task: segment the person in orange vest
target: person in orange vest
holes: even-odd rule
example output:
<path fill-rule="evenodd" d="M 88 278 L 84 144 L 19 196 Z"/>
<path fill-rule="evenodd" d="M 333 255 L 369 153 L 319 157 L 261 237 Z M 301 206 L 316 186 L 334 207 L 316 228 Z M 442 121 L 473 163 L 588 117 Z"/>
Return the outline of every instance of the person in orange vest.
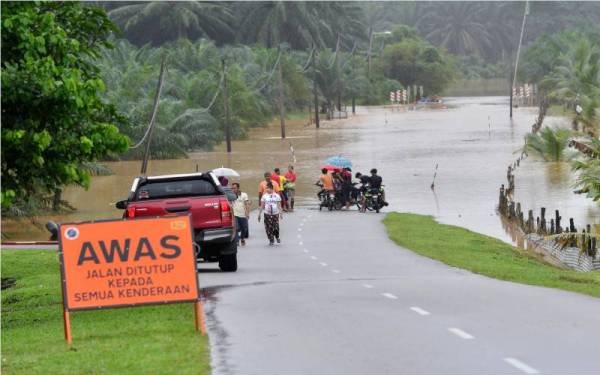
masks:
<path fill-rule="evenodd" d="M 271 179 L 271 173 L 269 172 L 265 172 L 264 175 L 264 180 L 259 183 L 258 192 L 258 198 L 260 203 L 263 194 L 264 194 L 266 190 L 267 184 L 271 182 L 273 187 L 273 191 L 279 193 L 280 189 L 280 188 L 279 184 Z"/>

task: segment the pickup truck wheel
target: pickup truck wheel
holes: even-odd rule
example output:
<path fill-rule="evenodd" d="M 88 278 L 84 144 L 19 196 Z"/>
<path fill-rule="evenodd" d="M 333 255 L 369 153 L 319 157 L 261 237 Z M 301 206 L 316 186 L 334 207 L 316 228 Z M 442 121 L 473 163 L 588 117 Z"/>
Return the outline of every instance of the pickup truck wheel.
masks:
<path fill-rule="evenodd" d="M 229 255 L 221 255 L 219 258 L 219 267 L 222 271 L 227 272 L 235 272 L 237 269 L 237 254 L 231 254 Z"/>

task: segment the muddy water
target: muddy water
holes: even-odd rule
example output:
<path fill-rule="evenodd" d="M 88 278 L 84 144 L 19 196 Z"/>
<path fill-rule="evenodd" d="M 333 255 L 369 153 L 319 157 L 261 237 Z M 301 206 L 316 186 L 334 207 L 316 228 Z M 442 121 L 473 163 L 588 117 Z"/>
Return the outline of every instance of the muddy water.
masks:
<path fill-rule="evenodd" d="M 287 140 L 278 139 L 279 129 L 275 126 L 252 132 L 249 140 L 234 142 L 232 155 L 221 151 L 191 154 L 189 159 L 149 161 L 149 174 L 181 173 L 206 170 L 222 166 L 234 168 L 240 172 L 242 187 L 256 202 L 257 186 L 262 174 L 276 166 L 283 168 L 294 161 L 299 175 L 297 205 L 314 207 L 316 188 L 313 184 L 318 177 L 318 167 L 328 156 L 340 154 L 354 160 L 354 171 L 365 172 L 376 166 L 384 179 L 389 209 L 435 215 L 442 222 L 458 225 L 511 242 L 495 211 L 499 185 L 505 182 L 507 166 L 516 158 L 535 116 L 535 108 L 516 109 L 513 121 L 508 120 L 507 98 L 498 97 L 476 98 L 449 98 L 447 109 L 420 109 L 411 111 L 377 107 L 360 108 L 356 117 L 323 123 L 318 131 L 301 120 L 289 123 Z M 515 199 L 523 203 L 524 209 L 546 207 L 550 210 L 560 209 L 564 218 L 574 217 L 576 224 L 600 222 L 600 209 L 589 200 L 571 193 L 572 175 L 567 165 L 547 164 L 529 157 L 517 171 Z M 95 177 L 89 190 L 74 187 L 67 189 L 63 197 L 79 209 L 70 215 L 37 218 L 41 223 L 51 218 L 61 221 L 72 221 L 120 217 L 121 211 L 114 208 L 114 202 L 127 196 L 133 177 L 139 173 L 140 162 L 107 163 L 115 175 Z M 47 238 L 46 233 L 29 224 L 4 221 L 2 231 L 16 239 Z M 434 192 L 430 188 L 436 163 L 438 168 Z M 561 118 L 547 118 L 547 124 L 561 124 Z"/>

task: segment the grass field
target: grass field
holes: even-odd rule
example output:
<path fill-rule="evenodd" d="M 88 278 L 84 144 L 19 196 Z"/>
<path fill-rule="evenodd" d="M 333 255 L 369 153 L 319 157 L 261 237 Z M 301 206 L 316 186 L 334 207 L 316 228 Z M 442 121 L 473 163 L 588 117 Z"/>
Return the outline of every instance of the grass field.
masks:
<path fill-rule="evenodd" d="M 62 307 L 59 266 L 56 251 L 1 251 L 2 278 L 15 278 L 15 285 L 2 291 L 2 374 L 139 374 L 143 373 L 160 374 L 209 374 L 210 370 L 207 338 L 195 333 L 192 304 L 184 304 L 76 312 L 71 313 L 73 344 L 69 349 L 63 338 Z"/>
<path fill-rule="evenodd" d="M 540 261 L 536 257 L 514 247 L 499 240 L 458 227 L 438 223 L 430 216 L 401 213 L 389 213 L 384 220 L 389 237 L 396 243 L 419 254 L 435 259 L 452 266 L 461 268 L 483 275 L 503 280 L 567 290 L 600 297 L 600 271 L 584 273 L 556 268 Z"/>

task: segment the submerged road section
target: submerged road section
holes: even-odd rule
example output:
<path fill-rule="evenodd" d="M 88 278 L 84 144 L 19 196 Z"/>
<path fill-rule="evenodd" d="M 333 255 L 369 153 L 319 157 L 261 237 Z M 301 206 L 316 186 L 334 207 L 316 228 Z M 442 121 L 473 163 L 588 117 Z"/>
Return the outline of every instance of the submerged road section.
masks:
<path fill-rule="evenodd" d="M 599 340 L 600 336 L 600 299 L 563 291 L 499 281 L 447 266 L 397 246 L 388 238 L 382 223 L 383 214 L 299 210 L 284 216 L 281 233 L 282 244 L 269 247 L 262 225 L 252 216 L 249 244 L 238 249 L 239 270 L 235 273 L 220 273 L 215 264 L 201 264 L 200 283 L 206 297 L 205 308 L 214 374 L 569 374 L 600 374 Z"/>

